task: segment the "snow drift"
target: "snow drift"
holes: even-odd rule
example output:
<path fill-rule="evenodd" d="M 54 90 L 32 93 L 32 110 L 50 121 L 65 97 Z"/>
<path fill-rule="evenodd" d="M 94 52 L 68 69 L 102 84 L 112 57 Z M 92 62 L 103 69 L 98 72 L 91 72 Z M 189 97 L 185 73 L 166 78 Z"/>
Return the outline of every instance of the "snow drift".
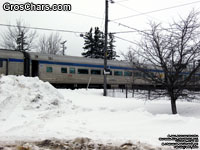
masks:
<path fill-rule="evenodd" d="M 64 98 L 58 91 L 47 82 L 44 82 L 38 79 L 37 77 L 33 78 L 26 77 L 22 76 L 2 76 L 0 79 L 0 96 L 1 94 L 0 103 L 0 110 L 6 110 L 2 108 L 4 108 L 9 105 L 13 105 L 15 107 L 21 103 L 25 102 L 24 109 L 34 109 L 43 110 L 52 109 L 58 106 L 60 103 Z M 13 111 L 11 110 L 9 109 L 9 111 Z"/>
<path fill-rule="evenodd" d="M 65 110 L 70 109 L 70 101 L 64 99 L 64 98 L 52 85 L 47 82 L 43 82 L 36 77 L 35 78 L 20 76 L 14 76 L 11 75 L 7 76 L 1 76 L 0 79 L 0 125 L 1 123 L 0 132 L 0 137 L 3 136 L 9 139 L 10 135 L 12 137 L 11 140 L 19 139 L 15 137 L 21 137 L 25 136 L 24 139 L 27 136 L 33 137 L 35 135 L 41 134 L 39 130 L 44 127 L 45 121 L 56 116 L 59 116 L 60 113 L 62 113 L 61 105 L 65 105 Z"/>
<path fill-rule="evenodd" d="M 176 115 L 171 115 L 170 105 L 170 101 L 163 99 L 155 101 L 147 101 L 138 97 L 126 99 L 125 98 L 107 97 L 102 96 L 102 90 L 87 90 L 83 89 L 79 90 L 60 89 L 56 89 L 48 83 L 35 78 L 20 76 L 2 76 L 0 79 L 0 141 L 30 140 L 35 141 L 54 138 L 61 139 L 73 139 L 77 137 L 87 137 L 94 140 L 109 143 L 122 143 L 128 141 L 137 142 L 137 141 L 149 143 L 157 146 L 161 146 L 161 142 L 159 138 L 165 137 L 169 134 L 195 134 L 200 135 L 200 130 L 199 126 L 200 122 L 200 103 L 196 102 L 177 102 L 177 106 L 180 114 Z"/>

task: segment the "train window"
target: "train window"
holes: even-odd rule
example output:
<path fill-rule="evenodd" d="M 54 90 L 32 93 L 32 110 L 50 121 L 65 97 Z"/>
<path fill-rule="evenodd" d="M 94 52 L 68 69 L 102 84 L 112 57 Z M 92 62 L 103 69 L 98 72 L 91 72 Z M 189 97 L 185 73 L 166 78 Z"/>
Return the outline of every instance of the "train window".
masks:
<path fill-rule="evenodd" d="M 75 68 L 70 68 L 70 71 L 69 69 L 70 74 L 75 74 Z"/>
<path fill-rule="evenodd" d="M 136 77 L 140 77 L 141 75 L 141 73 L 139 72 L 135 72 L 134 75 Z"/>
<path fill-rule="evenodd" d="M 142 77 L 144 78 L 148 77 L 148 73 L 142 73 Z"/>
<path fill-rule="evenodd" d="M 3 67 L 3 62 L 4 61 L 0 60 L 0 67 Z"/>
<path fill-rule="evenodd" d="M 179 75 L 178 79 L 181 80 L 183 80 L 183 75 Z"/>
<path fill-rule="evenodd" d="M 50 72 L 48 73 L 53 72 L 53 68 L 51 67 L 46 67 L 46 72 Z"/>
<path fill-rule="evenodd" d="M 61 68 L 61 73 L 67 73 L 67 68 Z"/>
<path fill-rule="evenodd" d="M 78 74 L 88 74 L 88 69 L 78 69 Z"/>
<path fill-rule="evenodd" d="M 101 75 L 101 70 L 93 69 L 91 70 L 91 74 L 96 75 Z"/>
<path fill-rule="evenodd" d="M 132 72 L 129 71 L 125 71 L 124 74 L 124 76 L 132 76 Z"/>
<path fill-rule="evenodd" d="M 123 72 L 122 74 L 122 71 L 114 71 L 114 75 L 117 76 L 122 76 Z"/>
<path fill-rule="evenodd" d="M 152 77 L 156 77 L 154 73 L 149 73 L 149 76 Z"/>

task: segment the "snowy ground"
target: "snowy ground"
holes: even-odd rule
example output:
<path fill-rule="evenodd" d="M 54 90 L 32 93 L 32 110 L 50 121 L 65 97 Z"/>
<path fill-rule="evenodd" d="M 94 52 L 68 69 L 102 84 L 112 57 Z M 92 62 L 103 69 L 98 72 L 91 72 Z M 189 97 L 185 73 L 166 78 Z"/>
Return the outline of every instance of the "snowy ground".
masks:
<path fill-rule="evenodd" d="M 157 146 L 161 146 L 160 137 L 167 137 L 168 134 L 182 134 L 186 135 L 190 134 L 200 135 L 200 103 L 196 102 L 188 102 L 178 101 L 177 106 L 179 114 L 177 115 L 171 115 L 170 103 L 167 99 L 153 100 L 147 100 L 136 95 L 134 98 L 121 98 L 118 93 L 110 93 L 108 97 L 102 97 L 102 90 L 85 89 L 77 90 L 61 89 L 57 90 L 48 83 L 43 82 L 36 78 L 26 78 L 22 76 L 2 76 L 0 79 L 0 141 L 5 142 L 20 140 L 28 141 L 27 140 L 35 141 L 53 138 L 62 139 L 72 139 L 78 137 L 87 137 L 96 141 L 116 143 L 121 143 L 131 141 L 135 143 L 139 141 L 143 143 L 148 143 Z"/>

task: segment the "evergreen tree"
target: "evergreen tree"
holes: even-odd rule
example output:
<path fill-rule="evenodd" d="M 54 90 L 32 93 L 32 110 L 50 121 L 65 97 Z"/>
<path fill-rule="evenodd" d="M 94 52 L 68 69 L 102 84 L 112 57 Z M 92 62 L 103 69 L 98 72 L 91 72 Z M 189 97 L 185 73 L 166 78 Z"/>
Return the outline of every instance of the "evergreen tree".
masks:
<path fill-rule="evenodd" d="M 94 52 L 92 51 L 96 50 L 94 48 L 94 42 L 92 30 L 94 29 L 91 28 L 89 32 L 85 32 L 87 33 L 82 37 L 86 40 L 85 41 L 83 49 L 88 51 L 82 53 L 82 54 L 84 57 L 88 57 L 93 58 L 93 54 Z"/>
<path fill-rule="evenodd" d="M 85 41 L 83 49 L 87 52 L 83 52 L 82 54 L 84 57 L 95 58 L 104 58 L 104 46 L 105 40 L 104 42 L 105 37 L 103 32 L 98 29 L 100 28 L 96 27 L 95 26 L 94 33 L 92 27 L 89 32 L 88 32 L 82 37 L 86 40 Z M 109 60 L 114 59 L 117 57 L 116 52 L 114 50 L 115 47 L 113 43 L 115 42 L 114 40 L 114 36 L 111 34 L 109 34 L 108 43 L 108 50 L 107 55 Z"/>
<path fill-rule="evenodd" d="M 93 54 L 95 56 L 92 58 L 104 58 L 104 38 L 103 34 L 104 35 L 102 31 L 100 31 L 98 27 L 95 27 L 94 36 L 94 48 L 95 50 Z"/>
<path fill-rule="evenodd" d="M 116 59 L 116 57 L 120 57 L 116 54 L 116 51 L 114 51 L 115 47 L 116 47 L 113 43 L 115 42 L 114 37 L 115 36 L 111 33 L 109 33 L 108 42 L 107 55 L 107 59 L 110 60 Z"/>

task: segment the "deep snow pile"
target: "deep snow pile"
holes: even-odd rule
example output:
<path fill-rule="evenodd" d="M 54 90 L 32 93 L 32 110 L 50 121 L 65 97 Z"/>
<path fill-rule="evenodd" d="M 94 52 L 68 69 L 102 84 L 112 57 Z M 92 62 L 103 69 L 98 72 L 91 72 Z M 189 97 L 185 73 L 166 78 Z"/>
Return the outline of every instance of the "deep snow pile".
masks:
<path fill-rule="evenodd" d="M 45 120 L 58 116 L 62 112 L 61 105 L 65 105 L 67 107 L 64 109 L 70 109 L 70 101 L 64 99 L 64 97 L 51 85 L 47 82 L 43 82 L 36 77 L 35 78 L 20 76 L 14 76 L 10 75 L 8 76 L 1 76 L 0 79 L 0 122 L 1 126 L 0 129 L 0 137 L 3 136 L 7 137 L 9 140 L 10 134 L 13 139 L 15 139 L 15 136 L 18 137 L 28 136 L 33 137 L 35 133 L 40 134 L 39 130 L 45 124 Z"/>
<path fill-rule="evenodd" d="M 54 138 L 61 139 L 72 139 L 78 137 L 87 137 L 97 142 L 101 141 L 107 143 L 122 143 L 127 141 L 147 143 L 152 144 L 157 146 L 161 146 L 161 141 L 157 140 L 161 137 L 167 137 L 168 134 L 195 134 L 200 135 L 200 130 L 199 126 L 200 122 L 200 103 L 196 102 L 177 102 L 177 107 L 180 114 L 171 116 L 170 101 L 161 99 L 156 101 L 149 101 L 137 97 L 128 99 L 113 97 L 106 97 L 102 96 L 102 90 L 80 90 L 56 89 L 46 82 L 41 81 L 37 78 L 29 78 L 21 76 L 2 76 L 0 79 L 0 141 L 31 140 L 42 140 Z M 115 93 L 110 93 L 111 95 L 115 95 Z"/>
<path fill-rule="evenodd" d="M 4 108 L 7 106 L 9 107 L 12 102 L 12 106 L 16 107 L 17 104 L 18 106 L 21 102 L 25 102 L 24 109 L 35 109 L 44 110 L 51 109 L 57 106 L 62 99 L 64 99 L 64 97 L 53 87 L 47 82 L 44 82 L 38 79 L 37 77 L 33 78 L 26 77 L 22 76 L 2 76 L 0 79 L 0 97 L 1 95 L 0 102 L 0 108 Z"/>

